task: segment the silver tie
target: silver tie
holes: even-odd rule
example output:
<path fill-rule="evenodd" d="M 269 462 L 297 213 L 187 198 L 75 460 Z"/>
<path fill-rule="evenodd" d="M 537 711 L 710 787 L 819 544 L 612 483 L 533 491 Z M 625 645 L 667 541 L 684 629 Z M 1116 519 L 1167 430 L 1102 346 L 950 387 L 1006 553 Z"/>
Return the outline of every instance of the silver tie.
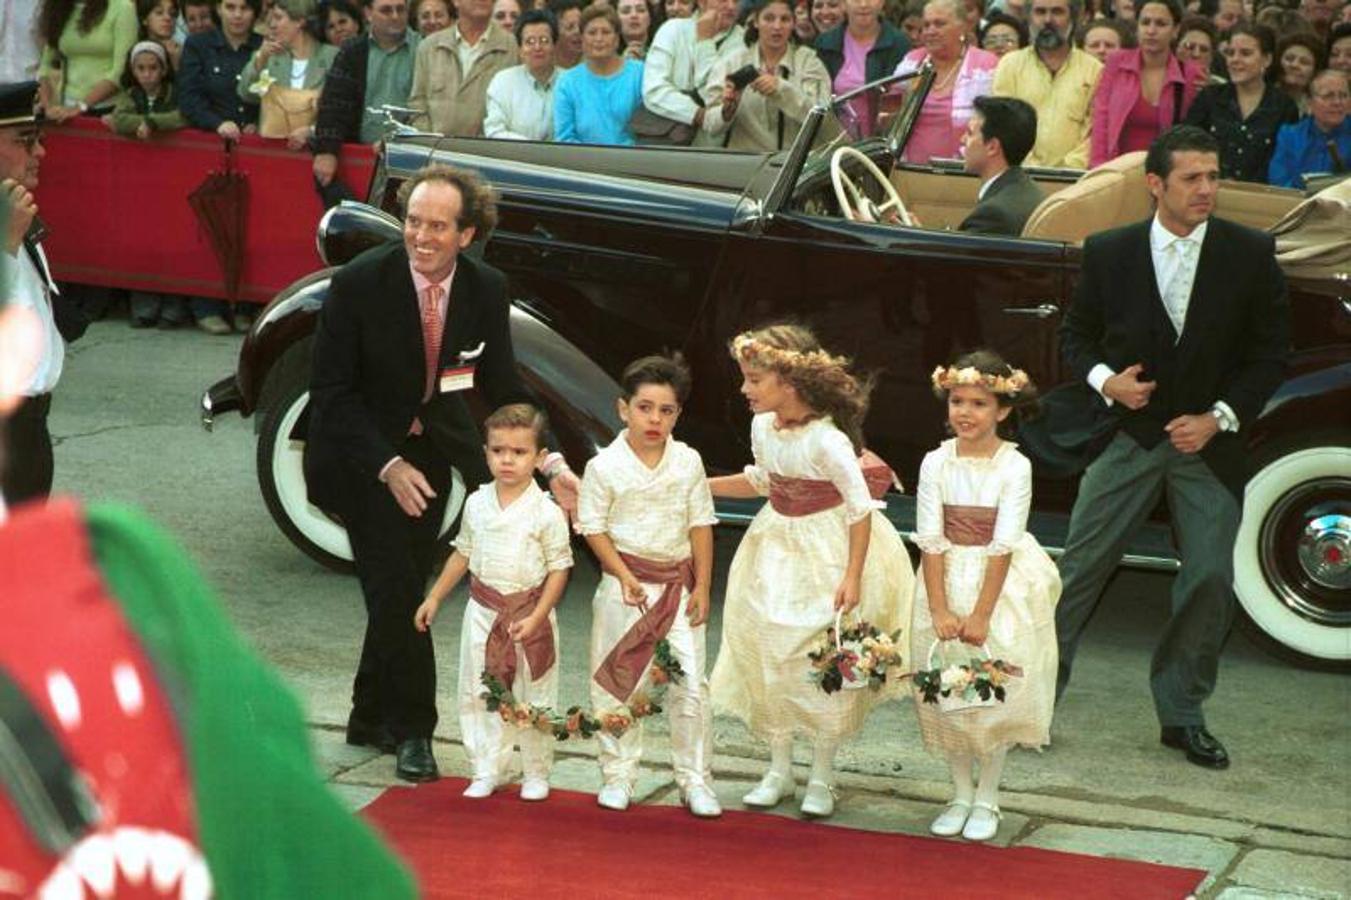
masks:
<path fill-rule="evenodd" d="M 1177 341 L 1181 338 L 1192 286 L 1197 242 L 1191 240 L 1179 239 L 1173 242 L 1171 247 L 1176 257 L 1176 265 L 1163 300 L 1168 315 L 1174 327 Z"/>

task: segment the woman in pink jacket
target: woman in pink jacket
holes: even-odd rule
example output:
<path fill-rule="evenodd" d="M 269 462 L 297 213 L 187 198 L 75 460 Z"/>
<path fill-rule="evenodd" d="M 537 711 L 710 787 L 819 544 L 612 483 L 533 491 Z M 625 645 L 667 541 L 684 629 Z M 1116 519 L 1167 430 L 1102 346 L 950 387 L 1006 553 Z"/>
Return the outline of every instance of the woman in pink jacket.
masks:
<path fill-rule="evenodd" d="M 991 92 L 995 68 L 1000 59 L 992 53 L 970 45 L 968 35 L 975 22 L 964 0 L 929 0 L 924 7 L 921 36 L 924 45 L 909 52 L 897 68 L 897 73 L 916 71 L 927 59 L 933 63 L 936 75 L 907 143 L 903 156 L 906 161 L 925 163 L 932 158 L 959 157 L 962 136 L 973 113 L 973 100 Z"/>
<path fill-rule="evenodd" d="M 1157 135 L 1182 121 L 1206 75 L 1193 62 L 1180 60 L 1173 52 L 1183 14 L 1179 0 L 1148 0 L 1137 10 L 1138 48 L 1118 50 L 1109 55 L 1098 84 L 1093 106 L 1090 166 L 1094 167 L 1125 153 L 1146 149 Z"/>

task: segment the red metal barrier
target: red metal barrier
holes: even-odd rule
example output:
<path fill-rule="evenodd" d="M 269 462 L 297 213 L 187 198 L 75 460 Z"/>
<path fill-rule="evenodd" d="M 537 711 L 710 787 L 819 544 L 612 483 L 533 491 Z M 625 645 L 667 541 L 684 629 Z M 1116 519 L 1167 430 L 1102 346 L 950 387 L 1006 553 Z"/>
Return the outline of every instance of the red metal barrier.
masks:
<path fill-rule="evenodd" d="M 209 172 L 224 167 L 223 141 L 214 134 L 188 129 L 142 141 L 116 136 L 95 120 L 81 119 L 47 129 L 38 198 L 39 214 L 50 230 L 44 245 L 57 278 L 77 283 L 224 298 L 223 276 L 205 234 L 189 206 L 187 197 Z M 264 303 L 288 284 L 320 266 L 315 249 L 315 229 L 323 210 L 313 184 L 309 152 L 288 150 L 283 142 L 244 136 L 236 156 L 236 167 L 248 177 L 247 237 L 240 299 Z M 363 198 L 374 166 L 374 152 L 366 145 L 345 146 L 339 175 Z"/>

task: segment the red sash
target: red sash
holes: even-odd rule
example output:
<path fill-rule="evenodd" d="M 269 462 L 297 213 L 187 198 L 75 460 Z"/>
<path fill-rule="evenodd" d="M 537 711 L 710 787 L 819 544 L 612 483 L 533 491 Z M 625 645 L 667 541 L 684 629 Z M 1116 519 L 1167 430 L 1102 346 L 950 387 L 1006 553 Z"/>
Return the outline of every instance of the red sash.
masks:
<path fill-rule="evenodd" d="M 663 590 L 655 604 L 643 610 L 641 617 L 619 640 L 594 674 L 595 682 L 616 698 L 627 701 L 645 674 L 655 654 L 656 644 L 668 634 L 680 607 L 682 591 L 693 589 L 695 582 L 694 564 L 691 558 L 669 563 L 659 562 L 621 553 L 621 558 L 641 583 L 663 586 Z"/>
<path fill-rule="evenodd" d="M 991 507 L 943 504 L 943 526 L 944 534 L 951 543 L 962 546 L 987 545 L 992 542 L 997 515 L 997 507 Z"/>
<path fill-rule="evenodd" d="M 843 503 L 843 498 L 833 483 L 827 480 L 785 477 L 771 472 L 769 501 L 772 507 L 782 515 L 794 517 L 805 516 L 833 508 Z M 870 450 L 865 450 L 858 461 L 870 494 L 875 499 L 881 499 L 895 482 L 895 473 L 883 460 Z"/>
<path fill-rule="evenodd" d="M 470 586 L 471 598 L 484 607 L 498 613 L 490 629 L 485 649 L 485 669 L 500 681 L 507 690 L 511 690 L 515 680 L 517 660 L 514 644 L 509 632 L 510 624 L 530 615 L 543 592 L 543 583 L 530 590 L 504 594 L 471 575 Z M 547 673 L 555 663 L 556 657 L 552 628 L 546 622 L 521 644 L 529 664 L 532 679 L 537 680 Z"/>

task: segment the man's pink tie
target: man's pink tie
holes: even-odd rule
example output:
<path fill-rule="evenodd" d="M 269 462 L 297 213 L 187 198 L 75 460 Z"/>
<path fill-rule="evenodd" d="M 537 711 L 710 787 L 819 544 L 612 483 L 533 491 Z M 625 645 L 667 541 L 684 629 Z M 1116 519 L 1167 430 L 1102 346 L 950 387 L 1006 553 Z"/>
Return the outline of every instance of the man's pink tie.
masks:
<path fill-rule="evenodd" d="M 432 284 L 423 290 L 420 297 L 421 321 L 424 345 L 426 375 L 423 402 L 431 398 L 436 381 L 443 329 L 443 324 L 439 303 L 442 290 L 440 284 Z M 409 433 L 413 435 L 421 435 L 423 428 L 419 418 L 414 418 Z"/>

